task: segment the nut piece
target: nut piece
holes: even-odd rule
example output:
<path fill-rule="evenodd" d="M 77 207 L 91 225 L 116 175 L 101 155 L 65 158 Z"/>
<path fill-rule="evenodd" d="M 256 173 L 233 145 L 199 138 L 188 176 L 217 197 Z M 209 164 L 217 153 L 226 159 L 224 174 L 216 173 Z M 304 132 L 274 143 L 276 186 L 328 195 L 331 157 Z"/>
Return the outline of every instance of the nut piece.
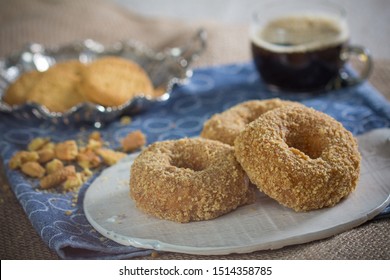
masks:
<path fill-rule="evenodd" d="M 89 135 L 89 139 L 93 139 L 93 140 L 102 142 L 102 140 L 101 135 L 99 131 L 94 131 Z"/>
<path fill-rule="evenodd" d="M 40 180 L 40 185 L 42 189 L 48 189 L 57 186 L 65 181 L 69 176 L 77 174 L 76 173 L 75 168 L 73 165 L 69 165 L 59 170 L 44 177 Z"/>
<path fill-rule="evenodd" d="M 41 149 L 49 149 L 54 151 L 55 145 L 55 143 L 53 142 L 49 142 L 45 144 Z"/>
<path fill-rule="evenodd" d="M 36 151 L 40 149 L 46 144 L 49 142 L 50 142 L 50 138 L 46 138 L 39 137 L 35 138 L 28 144 L 28 150 L 31 151 Z"/>
<path fill-rule="evenodd" d="M 53 159 L 45 165 L 46 170 L 47 174 L 51 174 L 63 168 L 64 168 L 64 166 L 63 162 L 57 159 Z"/>
<path fill-rule="evenodd" d="M 146 141 L 146 137 L 145 136 L 140 130 L 135 130 L 137 131 L 130 132 L 126 137 L 121 140 L 121 144 L 124 151 L 127 152 L 131 152 L 136 150 L 140 148 L 145 145 Z"/>
<path fill-rule="evenodd" d="M 83 182 L 82 176 L 80 173 L 76 173 L 76 174 L 68 176 L 64 184 L 64 190 L 69 191 L 75 190 L 82 186 Z"/>
<path fill-rule="evenodd" d="M 33 162 L 38 161 L 39 157 L 38 153 L 34 151 L 33 152 L 25 151 L 19 151 L 13 155 L 9 162 L 9 166 L 11 169 L 15 169 L 20 168 L 23 163 L 29 162 Z"/>
<path fill-rule="evenodd" d="M 86 147 L 89 149 L 94 150 L 101 148 L 103 145 L 103 141 L 99 141 L 94 139 L 90 139 L 89 138 L 88 143 Z"/>
<path fill-rule="evenodd" d="M 86 149 L 81 149 L 78 155 L 77 156 L 77 162 L 81 167 L 85 169 L 88 168 L 94 168 L 98 167 L 101 163 L 102 161 L 100 157 L 92 150 L 88 148 L 84 148 Z"/>
<path fill-rule="evenodd" d="M 88 143 L 86 147 L 95 151 L 97 149 L 102 147 L 104 143 L 104 142 L 99 131 L 93 131 L 89 136 Z"/>
<path fill-rule="evenodd" d="M 131 123 L 132 121 L 131 117 L 129 116 L 122 116 L 120 120 L 120 124 L 123 125 L 127 125 Z"/>
<path fill-rule="evenodd" d="M 77 157 L 78 151 L 78 147 L 76 141 L 72 140 L 69 140 L 64 142 L 58 143 L 55 147 L 55 152 L 56 156 L 58 159 L 67 161 L 69 160 L 73 160 Z"/>
<path fill-rule="evenodd" d="M 126 154 L 121 152 L 117 152 L 113 150 L 107 149 L 102 149 L 104 148 L 100 149 L 99 149 L 96 151 L 98 155 L 102 157 L 105 164 L 110 165 L 110 166 L 118 162 L 118 161 L 126 156 Z"/>
<path fill-rule="evenodd" d="M 85 181 L 90 177 L 94 174 L 93 173 L 90 169 L 87 168 L 83 170 L 82 173 L 82 177 L 84 181 Z"/>
<path fill-rule="evenodd" d="M 31 177 L 38 178 L 39 178 L 43 177 L 45 173 L 45 169 L 37 162 L 35 162 L 29 161 L 31 162 L 27 162 L 21 165 L 21 171 L 25 174 Z"/>
<path fill-rule="evenodd" d="M 45 163 L 55 158 L 55 153 L 53 149 L 49 149 L 45 148 L 43 149 L 37 151 L 37 152 L 39 156 L 39 160 L 37 160 L 41 163 Z"/>

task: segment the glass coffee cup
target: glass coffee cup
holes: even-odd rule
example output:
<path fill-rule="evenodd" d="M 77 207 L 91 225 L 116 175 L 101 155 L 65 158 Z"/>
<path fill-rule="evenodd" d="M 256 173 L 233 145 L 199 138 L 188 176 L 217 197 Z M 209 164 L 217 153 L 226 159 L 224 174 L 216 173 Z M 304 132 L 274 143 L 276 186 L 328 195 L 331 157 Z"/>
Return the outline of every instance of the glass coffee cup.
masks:
<path fill-rule="evenodd" d="M 263 6 L 255 13 L 251 24 L 250 35 L 252 53 L 255 65 L 265 84 L 273 91 L 311 92 L 324 91 L 345 86 L 355 85 L 367 79 L 372 69 L 372 60 L 367 48 L 349 45 L 350 37 L 345 10 L 337 4 L 325 1 L 308 1 L 295 0 L 291 1 L 273 1 Z M 359 73 L 352 74 L 345 70 L 345 65 L 352 57 L 359 62 Z"/>

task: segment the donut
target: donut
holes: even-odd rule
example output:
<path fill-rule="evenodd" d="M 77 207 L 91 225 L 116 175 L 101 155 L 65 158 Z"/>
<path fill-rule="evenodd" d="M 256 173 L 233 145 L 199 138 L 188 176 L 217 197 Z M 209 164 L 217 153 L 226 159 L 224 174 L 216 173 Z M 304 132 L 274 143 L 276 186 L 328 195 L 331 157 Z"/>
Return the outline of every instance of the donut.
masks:
<path fill-rule="evenodd" d="M 300 105 L 300 103 L 289 101 L 283 101 L 277 98 L 273 99 L 263 100 L 252 100 L 244 102 L 232 107 L 224 112 L 213 115 L 210 119 L 205 122 L 202 130 L 200 136 L 204 138 L 215 140 L 234 146 L 234 141 L 238 134 L 244 129 L 246 125 L 258 118 L 259 116 L 268 111 L 279 107 L 291 105 Z"/>
<path fill-rule="evenodd" d="M 283 205 L 299 212 L 334 206 L 343 198 L 349 195 L 356 187 L 359 177 L 361 159 L 356 141 L 352 134 L 343 127 L 341 123 L 326 114 L 307 107 L 287 106 L 267 112 L 246 127 L 244 131 L 236 138 L 234 147 L 236 157 L 252 182 L 263 192 Z"/>
<path fill-rule="evenodd" d="M 233 147 L 213 140 L 197 138 L 184 139 L 163 141 L 152 144 L 142 151 L 131 166 L 130 175 L 130 196 L 135 202 L 137 208 L 148 214 L 158 218 L 182 223 L 212 219 L 234 210 L 239 206 L 253 202 L 255 198 L 255 188 L 249 187 L 249 179 L 235 158 Z"/>

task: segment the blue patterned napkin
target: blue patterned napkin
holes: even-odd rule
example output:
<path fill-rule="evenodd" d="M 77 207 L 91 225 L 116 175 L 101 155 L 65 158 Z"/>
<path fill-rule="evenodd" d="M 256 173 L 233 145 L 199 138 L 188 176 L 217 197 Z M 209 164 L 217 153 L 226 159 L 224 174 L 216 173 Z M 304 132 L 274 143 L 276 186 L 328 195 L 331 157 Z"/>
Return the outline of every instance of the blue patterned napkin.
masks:
<path fill-rule="evenodd" d="M 327 113 L 343 123 L 346 128 L 357 135 L 376 128 L 390 127 L 390 103 L 372 87 L 367 83 L 346 89 L 316 95 L 306 94 L 272 93 L 266 90 L 258 76 L 252 63 L 242 63 L 194 70 L 194 74 L 188 84 L 175 88 L 171 99 L 164 104 L 157 105 L 148 111 L 133 117 L 133 121 L 127 125 L 120 124 L 119 120 L 106 125 L 100 131 L 105 140 L 109 142 L 113 148 L 119 147 L 121 139 L 131 131 L 139 129 L 147 135 L 148 144 L 158 141 L 199 135 L 203 124 L 212 114 L 222 111 L 238 103 L 251 99 L 279 98 L 302 102 L 306 105 Z M 133 247 L 120 245 L 100 235 L 87 221 L 83 211 L 83 196 L 94 177 L 81 188 L 77 203 L 74 202 L 74 193 L 60 194 L 43 192 L 37 189 L 37 181 L 28 179 L 19 172 L 8 169 L 9 158 L 18 150 L 25 149 L 27 144 L 35 137 L 49 137 L 56 142 L 68 139 L 79 139 L 85 137 L 95 129 L 90 126 L 73 126 L 55 125 L 39 121 L 23 122 L 5 114 L 0 114 L 0 154 L 4 162 L 6 175 L 16 196 L 35 229 L 47 245 L 63 259 L 113 259 L 128 258 L 150 254 L 151 250 L 138 249 Z M 390 206 L 381 215 L 389 214 Z"/>

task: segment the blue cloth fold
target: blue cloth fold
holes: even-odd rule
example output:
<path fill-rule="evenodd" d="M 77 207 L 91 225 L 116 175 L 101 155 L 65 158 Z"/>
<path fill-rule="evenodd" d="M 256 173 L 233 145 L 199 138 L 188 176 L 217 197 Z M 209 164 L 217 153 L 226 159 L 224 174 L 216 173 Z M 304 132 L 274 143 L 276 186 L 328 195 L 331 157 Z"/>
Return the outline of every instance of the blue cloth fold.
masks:
<path fill-rule="evenodd" d="M 158 141 L 199 135 L 204 121 L 214 114 L 246 100 L 276 98 L 297 101 L 333 116 L 354 134 L 358 135 L 376 128 L 390 127 L 390 103 L 368 83 L 353 87 L 319 94 L 301 93 L 273 93 L 268 91 L 258 76 L 252 63 L 241 63 L 208 68 L 195 69 L 193 76 L 186 85 L 175 87 L 171 97 L 166 103 L 156 105 L 149 110 L 133 117 L 131 123 L 127 125 L 122 124 L 117 120 L 104 126 L 100 130 L 103 137 L 114 148 L 119 147 L 121 138 L 131 131 L 139 129 L 147 135 L 148 144 Z M 100 235 L 88 222 L 84 214 L 82 201 L 86 190 L 98 173 L 81 188 L 77 201 L 74 193 L 62 194 L 42 191 L 37 188 L 39 181 L 26 178 L 18 171 L 10 170 L 7 165 L 11 157 L 17 150 L 26 149 L 26 145 L 35 137 L 49 137 L 55 142 L 71 139 L 85 139 L 96 128 L 86 125 L 69 125 L 56 125 L 36 120 L 27 122 L 18 120 L 7 114 L 0 114 L 0 152 L 5 168 L 5 173 L 17 198 L 35 229 L 47 245 L 63 259 L 120 259 L 148 255 L 151 251 L 118 244 Z M 389 214 L 389 207 L 383 211 L 382 217 Z"/>

